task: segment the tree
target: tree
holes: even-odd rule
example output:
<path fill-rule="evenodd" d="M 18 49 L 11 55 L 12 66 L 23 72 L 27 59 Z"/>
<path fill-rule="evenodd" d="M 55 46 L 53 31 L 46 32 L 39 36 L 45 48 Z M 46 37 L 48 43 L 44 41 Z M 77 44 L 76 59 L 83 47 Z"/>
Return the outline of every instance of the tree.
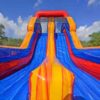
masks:
<path fill-rule="evenodd" d="M 0 24 L 0 37 L 1 39 L 5 37 L 5 31 L 4 33 L 5 28 L 4 25 Z"/>
<path fill-rule="evenodd" d="M 8 40 L 8 39 L 5 35 L 5 30 L 4 32 L 5 28 L 4 25 L 0 24 L 0 45 L 3 45 L 4 40 Z"/>
<path fill-rule="evenodd" d="M 90 39 L 89 41 L 81 41 L 84 47 L 89 47 L 87 46 L 91 47 L 96 46 L 100 46 L 100 32 L 94 32 L 93 34 L 89 35 Z"/>
<path fill-rule="evenodd" d="M 100 32 L 95 32 L 97 33 L 94 33 L 89 36 L 91 39 L 89 42 L 94 46 L 100 46 Z"/>

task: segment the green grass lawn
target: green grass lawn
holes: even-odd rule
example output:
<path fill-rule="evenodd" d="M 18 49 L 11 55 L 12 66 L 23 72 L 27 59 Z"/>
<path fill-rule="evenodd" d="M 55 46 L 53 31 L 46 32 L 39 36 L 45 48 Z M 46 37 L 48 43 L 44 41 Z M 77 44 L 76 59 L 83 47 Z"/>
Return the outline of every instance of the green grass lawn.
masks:
<path fill-rule="evenodd" d="M 97 33 L 94 33 L 89 36 L 90 38 L 90 40 L 88 41 L 81 41 L 82 46 L 85 47 L 91 47 L 100 46 L 100 32 L 95 32 Z M 0 38 L 0 45 L 7 46 L 14 46 L 19 47 L 21 44 L 23 40 L 23 39 L 9 38 L 3 37 L 5 38 Z"/>
<path fill-rule="evenodd" d="M 14 46 L 19 47 L 21 44 L 23 40 L 24 39 L 17 39 L 10 38 L 6 39 L 0 39 L 0 45 L 5 46 Z M 81 41 L 81 43 L 83 47 L 87 47 L 100 46 L 100 42 L 98 43 L 95 41 L 91 42 L 93 41 Z"/>
<path fill-rule="evenodd" d="M 10 38 L 6 39 L 0 39 L 0 45 L 7 46 L 14 46 L 19 47 L 21 44 L 23 40 L 24 39 L 17 39 Z"/>
<path fill-rule="evenodd" d="M 82 46 L 85 47 L 93 47 L 100 46 L 100 41 L 98 44 L 96 41 L 90 42 L 92 41 L 81 41 Z"/>

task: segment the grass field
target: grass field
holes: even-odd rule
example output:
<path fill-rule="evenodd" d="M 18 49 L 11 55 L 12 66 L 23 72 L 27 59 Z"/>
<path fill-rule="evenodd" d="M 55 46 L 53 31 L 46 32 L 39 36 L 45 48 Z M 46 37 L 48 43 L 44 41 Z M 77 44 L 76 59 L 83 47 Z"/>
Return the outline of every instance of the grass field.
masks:
<path fill-rule="evenodd" d="M 19 47 L 21 44 L 23 40 L 24 39 L 19 39 L 10 38 L 6 39 L 0 39 L 0 45 L 7 46 L 14 46 Z"/>
<path fill-rule="evenodd" d="M 100 46 L 100 42 L 98 43 L 95 41 L 91 42 L 93 41 L 81 41 L 82 46 L 85 47 L 93 47 Z"/>
<path fill-rule="evenodd" d="M 0 45 L 7 46 L 14 46 L 19 47 L 21 44 L 23 40 L 24 39 L 18 39 L 12 38 L 8 38 L 6 39 L 0 39 Z M 100 46 L 100 37 L 99 39 L 100 35 L 99 33 L 98 38 L 98 39 L 87 41 L 81 41 L 82 46 L 85 47 L 94 47 L 92 46 L 96 47 L 94 46 Z"/>

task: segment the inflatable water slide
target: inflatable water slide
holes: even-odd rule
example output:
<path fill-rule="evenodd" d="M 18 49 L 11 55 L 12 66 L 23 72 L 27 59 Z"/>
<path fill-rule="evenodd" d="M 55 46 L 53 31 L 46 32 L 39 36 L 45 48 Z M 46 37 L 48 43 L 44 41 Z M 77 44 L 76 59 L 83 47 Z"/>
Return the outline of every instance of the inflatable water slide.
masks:
<path fill-rule="evenodd" d="M 20 47 L 2 46 L 0 46 L 0 100 L 100 100 L 100 47 L 83 48 L 77 36 L 76 31 L 76 25 L 73 19 L 67 12 L 63 11 L 39 11 L 30 20 L 27 27 L 27 33 Z M 59 32 L 57 31 L 59 26 L 60 27 Z M 47 23 L 47 26 L 42 24 Z M 44 34 L 43 30 L 47 31 Z"/>

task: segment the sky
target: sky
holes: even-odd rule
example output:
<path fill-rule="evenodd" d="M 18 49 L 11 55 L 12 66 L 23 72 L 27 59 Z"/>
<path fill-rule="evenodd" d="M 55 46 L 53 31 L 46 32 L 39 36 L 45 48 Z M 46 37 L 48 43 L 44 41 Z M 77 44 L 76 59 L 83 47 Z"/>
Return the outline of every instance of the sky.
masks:
<path fill-rule="evenodd" d="M 77 33 L 80 39 L 82 40 L 88 40 L 89 33 L 90 34 L 94 32 L 100 31 L 100 0 L 0 0 L 0 23 L 4 25 L 6 29 L 6 34 L 13 37 L 23 37 L 27 30 L 27 24 L 31 16 L 33 16 L 37 11 L 44 10 L 64 10 L 69 13 L 70 16 L 72 16 L 76 23 L 77 27 Z M 84 39 L 83 38 L 84 36 Z"/>

